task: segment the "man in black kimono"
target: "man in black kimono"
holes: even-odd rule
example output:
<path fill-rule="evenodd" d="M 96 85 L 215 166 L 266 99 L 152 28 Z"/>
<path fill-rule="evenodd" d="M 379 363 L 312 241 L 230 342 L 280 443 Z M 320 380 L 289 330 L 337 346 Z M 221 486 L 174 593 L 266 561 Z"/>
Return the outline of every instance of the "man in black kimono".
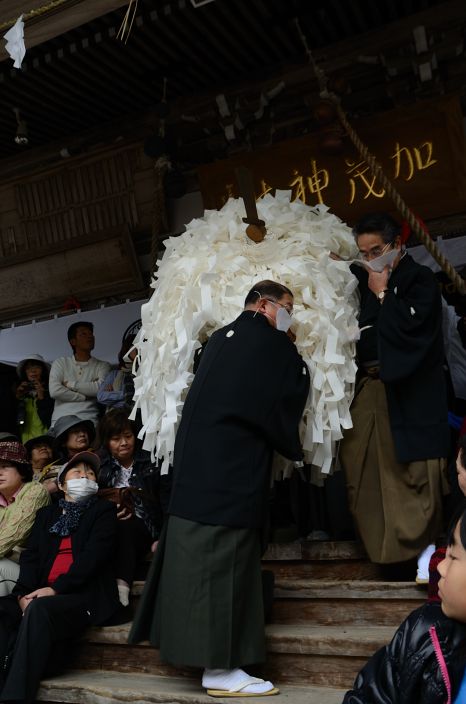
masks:
<path fill-rule="evenodd" d="M 415 558 L 437 537 L 442 525 L 442 496 L 447 490 L 444 468 L 449 446 L 446 388 L 443 366 L 442 309 L 439 289 L 432 270 L 415 262 L 401 246 L 399 225 L 389 216 L 382 213 L 365 216 L 353 229 L 363 267 L 353 265 L 353 272 L 358 278 L 361 297 L 360 327 L 361 335 L 357 345 L 358 383 L 352 409 L 353 428 L 345 434 L 340 450 L 340 458 L 346 474 L 350 506 L 366 549 L 372 561 L 380 563 L 395 563 Z"/>
<path fill-rule="evenodd" d="M 159 544 L 130 637 L 133 642 L 149 637 L 153 645 L 160 648 L 162 659 L 177 665 L 204 667 L 203 685 L 214 697 L 229 693 L 264 695 L 278 692 L 271 683 L 248 676 L 239 666 L 262 662 L 265 658 L 265 645 L 261 577 L 261 537 L 268 500 L 272 457 L 275 450 L 294 462 L 302 459 L 299 425 L 309 390 L 309 372 L 288 334 L 293 306 L 293 294 L 285 286 L 271 281 L 261 281 L 252 288 L 245 300 L 245 309 L 235 321 L 214 333 L 201 356 L 200 363 L 185 402 L 175 445 L 172 491 L 167 529 Z"/>

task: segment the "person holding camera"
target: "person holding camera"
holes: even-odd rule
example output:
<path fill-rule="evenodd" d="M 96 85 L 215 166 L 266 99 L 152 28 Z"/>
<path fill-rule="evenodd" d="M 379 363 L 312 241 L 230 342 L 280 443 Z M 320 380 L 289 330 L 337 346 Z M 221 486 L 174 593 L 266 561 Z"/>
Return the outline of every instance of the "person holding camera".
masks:
<path fill-rule="evenodd" d="M 20 381 L 16 389 L 18 431 L 23 444 L 29 440 L 45 434 L 49 430 L 54 405 L 54 401 L 50 396 L 48 386 L 49 366 L 40 354 L 32 354 L 19 362 L 17 366 L 17 373 Z"/>

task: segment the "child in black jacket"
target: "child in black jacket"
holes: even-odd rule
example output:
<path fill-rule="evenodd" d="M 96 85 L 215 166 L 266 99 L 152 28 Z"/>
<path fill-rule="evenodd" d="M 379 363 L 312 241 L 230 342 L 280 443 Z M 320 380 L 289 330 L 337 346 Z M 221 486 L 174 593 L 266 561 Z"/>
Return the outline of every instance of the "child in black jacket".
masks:
<path fill-rule="evenodd" d="M 353 689 L 345 694 L 344 704 L 465 704 L 466 699 L 466 510 L 463 509 L 450 534 L 446 557 L 437 567 L 440 574 L 439 589 L 441 604 L 428 603 L 411 613 L 398 629 L 391 643 L 378 651 L 368 662 L 356 678 Z"/>

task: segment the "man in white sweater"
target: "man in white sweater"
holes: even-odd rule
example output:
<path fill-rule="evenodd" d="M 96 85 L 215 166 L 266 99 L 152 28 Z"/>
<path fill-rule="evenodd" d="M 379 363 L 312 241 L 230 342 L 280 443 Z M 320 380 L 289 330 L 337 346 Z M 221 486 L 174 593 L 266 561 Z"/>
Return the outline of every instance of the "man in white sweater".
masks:
<path fill-rule="evenodd" d="M 71 415 L 76 415 L 85 420 L 92 420 L 95 424 L 98 418 L 97 392 L 100 385 L 110 370 L 110 366 L 107 362 L 99 360 L 91 356 L 95 343 L 93 324 L 89 322 L 80 321 L 71 325 L 68 331 L 68 339 L 73 350 L 73 356 L 59 358 L 54 361 L 50 370 L 49 385 L 50 395 L 55 401 L 55 405 L 51 423 L 52 428 L 59 417 Z"/>

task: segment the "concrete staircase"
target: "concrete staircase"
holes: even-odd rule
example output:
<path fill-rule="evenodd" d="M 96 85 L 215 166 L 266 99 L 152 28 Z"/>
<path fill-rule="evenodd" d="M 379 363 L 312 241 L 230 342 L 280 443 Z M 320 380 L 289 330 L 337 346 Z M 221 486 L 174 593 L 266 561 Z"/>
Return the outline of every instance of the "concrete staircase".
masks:
<path fill-rule="evenodd" d="M 412 583 L 382 581 L 377 567 L 369 562 L 360 545 L 352 542 L 305 542 L 271 546 L 264 558 L 264 568 L 275 572 L 275 597 L 271 624 L 267 626 L 268 659 L 265 665 L 251 672 L 274 682 L 291 704 L 339 704 L 344 693 L 351 685 L 357 672 L 373 652 L 390 640 L 396 628 L 406 615 L 425 600 L 426 591 Z M 126 643 L 130 624 L 92 629 L 80 647 L 74 670 L 63 676 L 44 681 L 38 697 L 42 701 L 99 704 L 110 702 L 177 702 L 189 704 L 213 702 L 200 686 L 199 671 L 189 668 L 179 670 L 160 662 L 158 652 L 147 643 L 131 646 Z M 143 583 L 135 583 L 132 596 L 137 599 L 143 588 Z"/>

